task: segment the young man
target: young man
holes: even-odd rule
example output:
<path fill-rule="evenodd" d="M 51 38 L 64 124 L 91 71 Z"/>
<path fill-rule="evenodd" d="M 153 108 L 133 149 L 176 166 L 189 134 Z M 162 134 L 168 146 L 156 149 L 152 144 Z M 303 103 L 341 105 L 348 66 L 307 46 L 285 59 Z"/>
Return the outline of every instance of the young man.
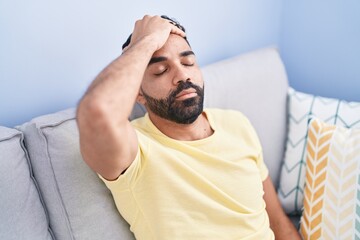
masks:
<path fill-rule="evenodd" d="M 182 27 L 172 19 L 156 16 L 144 16 L 142 20 L 138 20 L 121 56 L 115 60 L 100 73 L 91 85 L 79 104 L 77 114 L 82 155 L 89 166 L 98 173 L 111 191 L 119 211 L 128 222 L 137 239 L 187 239 L 275 239 L 300 239 L 294 227 L 282 210 L 262 157 L 261 146 L 254 130 L 246 118 L 239 112 L 214 109 L 203 109 L 204 84 L 200 70 Z M 128 118 L 136 101 L 144 105 L 148 112 L 145 116 L 130 123 Z"/>

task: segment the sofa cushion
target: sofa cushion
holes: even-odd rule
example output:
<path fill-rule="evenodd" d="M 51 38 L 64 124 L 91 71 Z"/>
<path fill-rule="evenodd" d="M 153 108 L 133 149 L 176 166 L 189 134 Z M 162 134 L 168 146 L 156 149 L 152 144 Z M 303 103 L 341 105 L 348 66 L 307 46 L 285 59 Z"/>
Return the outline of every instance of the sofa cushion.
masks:
<path fill-rule="evenodd" d="M 303 93 L 290 88 L 289 93 L 288 135 L 287 140 L 284 162 L 281 171 L 280 183 L 278 191 L 279 198 L 286 212 L 290 214 L 301 214 L 303 205 L 303 201 L 305 181 L 305 170 L 306 164 L 305 157 L 307 137 L 307 130 L 309 119 L 314 116 L 330 124 L 334 124 L 351 128 L 360 128 L 360 103 L 342 101 L 338 99 L 321 97 Z"/>
<path fill-rule="evenodd" d="M 50 225 L 53 231 L 55 238 L 59 240 L 66 239 L 125 239 L 134 239 L 129 227 L 119 214 L 114 203 L 110 192 L 98 177 L 86 164 L 82 159 L 79 148 L 79 138 L 74 109 L 67 110 L 39 117 L 19 127 L 24 133 L 25 137 L 25 142 L 27 146 L 33 168 L 34 174 L 38 182 L 47 209 L 49 214 Z"/>
<path fill-rule="evenodd" d="M 270 175 L 276 187 L 277 186 L 279 177 L 280 168 L 283 157 L 286 135 L 286 102 L 288 86 L 287 77 L 283 63 L 276 48 L 270 47 L 247 53 L 206 66 L 202 68 L 205 84 L 205 106 L 239 110 L 247 116 L 253 125 L 259 136 L 263 149 L 264 160 L 269 170 Z"/>
<path fill-rule="evenodd" d="M 304 209 L 301 221 L 301 233 L 305 239 L 358 239 L 360 235 L 360 129 L 350 129 L 325 123 L 320 120 L 315 118 L 310 122 L 308 133 L 308 140 L 306 146 L 306 178 L 304 204 Z"/>
<path fill-rule="evenodd" d="M 14 129 L 6 128 L 0 126 L 0 187 L 1 191 L 0 198 L 0 239 L 4 239 L 9 240 L 14 239 L 37 239 L 42 240 L 49 239 L 53 239 L 45 211 L 35 182 L 32 173 L 28 160 L 27 153 L 23 145 L 23 137 L 22 133 Z"/>

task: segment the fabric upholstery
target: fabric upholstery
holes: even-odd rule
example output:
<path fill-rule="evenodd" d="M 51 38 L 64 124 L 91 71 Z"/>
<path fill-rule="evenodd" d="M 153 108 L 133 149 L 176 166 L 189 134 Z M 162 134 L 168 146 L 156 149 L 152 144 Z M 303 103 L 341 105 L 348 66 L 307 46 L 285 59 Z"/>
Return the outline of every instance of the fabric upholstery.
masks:
<path fill-rule="evenodd" d="M 290 214 L 301 214 L 303 205 L 303 201 L 305 181 L 305 170 L 306 166 L 305 157 L 307 137 L 307 129 L 309 120 L 315 116 L 329 124 L 333 124 L 350 128 L 360 128 L 360 103 L 356 102 L 348 102 L 337 99 L 317 96 L 300 92 L 291 88 L 289 89 L 288 131 L 284 163 L 281 169 L 280 183 L 278 191 L 279 198 L 286 212 Z"/>
<path fill-rule="evenodd" d="M 49 213 L 50 225 L 57 240 L 68 239 L 121 239 L 125 240 L 130 239 L 134 239 L 131 233 L 128 229 L 128 225 L 122 218 L 117 211 L 110 192 L 94 172 L 86 165 L 81 156 L 79 148 L 79 139 L 74 109 L 69 109 L 64 111 L 39 117 L 19 127 L 25 133 L 25 140 L 29 153 L 35 177 L 38 181 L 40 189 L 44 198 L 44 201 Z"/>
<path fill-rule="evenodd" d="M 0 197 L 0 239 L 9 240 L 27 239 L 48 240 L 53 239 L 52 235 L 43 205 L 30 167 L 28 163 L 29 160 L 22 141 L 23 137 L 22 133 L 14 129 L 0 127 L 0 188 L 1 192 Z"/>

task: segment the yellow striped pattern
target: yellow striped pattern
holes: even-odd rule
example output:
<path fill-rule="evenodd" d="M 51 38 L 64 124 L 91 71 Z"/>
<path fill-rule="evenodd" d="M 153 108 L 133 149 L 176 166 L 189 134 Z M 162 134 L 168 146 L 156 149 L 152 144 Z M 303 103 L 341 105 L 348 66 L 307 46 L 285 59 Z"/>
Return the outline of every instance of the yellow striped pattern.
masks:
<path fill-rule="evenodd" d="M 360 130 L 349 129 L 324 123 L 320 120 L 315 118 L 309 123 L 306 162 L 307 166 L 306 171 L 306 182 L 304 194 L 304 208 L 302 216 L 300 229 L 303 239 L 355 239 L 358 235 L 360 230 L 356 222 L 360 213 L 356 211 L 358 202 L 357 198 L 360 194 L 358 185 L 360 156 Z"/>

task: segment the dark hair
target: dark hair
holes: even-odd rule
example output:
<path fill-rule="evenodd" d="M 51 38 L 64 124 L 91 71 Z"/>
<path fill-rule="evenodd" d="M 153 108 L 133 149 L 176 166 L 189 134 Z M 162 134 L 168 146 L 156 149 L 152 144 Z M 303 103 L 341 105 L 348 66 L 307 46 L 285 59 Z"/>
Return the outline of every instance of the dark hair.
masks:
<path fill-rule="evenodd" d="M 186 32 L 184 27 L 176 20 L 173 18 L 171 18 L 165 15 L 161 15 L 161 18 L 171 21 L 169 22 L 184 32 Z M 127 39 L 125 43 L 122 45 L 122 49 L 123 49 L 129 45 L 131 40 L 132 34 L 130 34 L 130 35 Z M 190 45 L 186 37 L 184 37 L 184 38 L 189 45 L 190 47 Z"/>

